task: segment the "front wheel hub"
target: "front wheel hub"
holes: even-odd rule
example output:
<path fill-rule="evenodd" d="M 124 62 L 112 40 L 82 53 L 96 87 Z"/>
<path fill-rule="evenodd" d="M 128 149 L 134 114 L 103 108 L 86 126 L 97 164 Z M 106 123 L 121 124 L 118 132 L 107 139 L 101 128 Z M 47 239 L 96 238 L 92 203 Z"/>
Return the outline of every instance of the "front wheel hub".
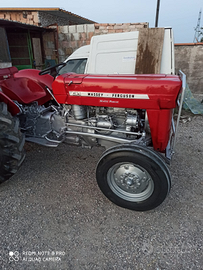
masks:
<path fill-rule="evenodd" d="M 138 165 L 130 163 L 118 163 L 120 164 L 116 164 L 109 169 L 107 176 L 107 180 L 111 189 L 120 197 L 129 201 L 141 201 L 150 197 L 153 192 L 154 188 L 154 184 L 150 175 L 144 168 Z"/>

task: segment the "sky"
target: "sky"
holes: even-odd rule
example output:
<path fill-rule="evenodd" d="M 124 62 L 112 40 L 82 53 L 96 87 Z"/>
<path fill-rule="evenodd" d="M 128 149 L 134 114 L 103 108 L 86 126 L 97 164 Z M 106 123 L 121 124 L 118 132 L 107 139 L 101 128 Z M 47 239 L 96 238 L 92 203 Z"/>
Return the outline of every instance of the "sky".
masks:
<path fill-rule="evenodd" d="M 127 23 L 148 22 L 150 27 L 155 27 L 155 21 L 157 4 L 157 0 L 104 0 L 100 1 L 90 0 L 61 0 L 58 2 L 51 0 L 37 0 L 33 1 L 21 0 L 8 0 L 0 5 L 2 7 L 10 7 L 14 8 L 17 7 L 24 8 L 22 7 L 39 8 L 60 8 L 99 23 Z M 195 31 L 197 24 L 200 10 L 203 8 L 203 0 L 160 0 L 159 20 L 158 25 L 160 27 L 172 27 L 174 32 L 174 39 L 175 43 L 190 43 L 194 41 Z M 203 14 L 200 23 L 200 27 L 203 27 Z"/>

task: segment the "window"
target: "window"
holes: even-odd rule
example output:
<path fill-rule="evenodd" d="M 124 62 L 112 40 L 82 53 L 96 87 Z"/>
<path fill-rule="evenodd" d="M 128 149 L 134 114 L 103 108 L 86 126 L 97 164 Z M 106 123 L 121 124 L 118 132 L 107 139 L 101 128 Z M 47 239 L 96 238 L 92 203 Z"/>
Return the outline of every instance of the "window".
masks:
<path fill-rule="evenodd" d="M 84 74 L 87 61 L 87 58 L 83 58 L 85 59 L 76 59 L 67 61 L 65 66 L 60 69 L 58 73 L 60 75 L 67 73 L 72 72 L 79 74 Z"/>

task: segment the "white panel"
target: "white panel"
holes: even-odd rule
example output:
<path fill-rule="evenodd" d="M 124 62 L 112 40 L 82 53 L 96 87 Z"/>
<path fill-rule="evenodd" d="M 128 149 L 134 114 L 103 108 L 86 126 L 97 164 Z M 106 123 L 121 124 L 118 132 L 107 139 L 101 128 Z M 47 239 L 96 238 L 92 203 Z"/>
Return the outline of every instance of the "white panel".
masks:
<path fill-rule="evenodd" d="M 135 74 L 135 66 L 138 41 L 139 31 L 133 32 L 121 33 L 102 35 L 98 36 L 94 36 L 91 41 L 89 64 L 87 73 L 98 74 Z"/>
<path fill-rule="evenodd" d="M 165 74 L 173 74 L 175 73 L 174 62 L 174 48 L 173 33 L 171 28 L 167 28 L 169 29 L 165 29 L 164 40 L 163 47 L 161 64 L 161 68 L 160 73 Z"/>

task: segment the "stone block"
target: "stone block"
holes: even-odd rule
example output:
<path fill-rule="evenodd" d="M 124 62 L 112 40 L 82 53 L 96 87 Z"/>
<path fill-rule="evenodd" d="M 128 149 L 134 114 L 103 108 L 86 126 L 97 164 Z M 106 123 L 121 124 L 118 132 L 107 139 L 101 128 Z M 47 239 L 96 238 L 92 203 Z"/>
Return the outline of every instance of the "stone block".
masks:
<path fill-rule="evenodd" d="M 68 26 L 60 26 L 59 32 L 67 34 L 68 32 L 69 34 L 69 31 Z"/>
<path fill-rule="evenodd" d="M 58 54 L 61 56 L 65 56 L 65 54 L 64 50 L 60 49 L 58 49 Z"/>
<path fill-rule="evenodd" d="M 144 28 L 144 24 L 139 24 L 135 25 L 136 30 L 137 29 L 141 29 Z"/>
<path fill-rule="evenodd" d="M 72 48 L 74 49 L 77 48 L 77 41 L 71 41 L 70 43 Z"/>
<path fill-rule="evenodd" d="M 108 31 L 109 30 L 113 30 L 115 28 L 112 26 L 107 26 Z"/>
<path fill-rule="evenodd" d="M 61 44 L 62 48 L 66 48 L 70 46 L 70 42 L 66 41 L 63 41 Z"/>
<path fill-rule="evenodd" d="M 112 29 L 108 30 L 108 33 L 115 33 L 116 30 Z"/>
<path fill-rule="evenodd" d="M 69 28 L 69 33 L 76 33 L 77 32 L 76 29 L 76 25 L 70 25 Z"/>
<path fill-rule="evenodd" d="M 83 32 L 84 33 L 80 33 L 80 38 L 77 40 L 83 40 L 84 42 L 87 38 L 87 34 Z"/>
<path fill-rule="evenodd" d="M 61 41 L 65 40 L 65 35 L 63 33 L 59 33 L 58 36 L 58 40 Z"/>
<path fill-rule="evenodd" d="M 88 35 L 88 40 L 91 40 L 92 36 L 94 36 L 94 32 L 89 32 Z"/>
<path fill-rule="evenodd" d="M 97 35 L 101 33 L 102 32 L 98 29 L 95 29 L 95 35 Z"/>
<path fill-rule="evenodd" d="M 12 12 L 11 15 L 11 20 L 13 21 L 17 21 L 17 14 L 14 12 Z M 0 16 L 0 18 L 1 18 L 1 17 Z"/>
<path fill-rule="evenodd" d="M 39 22 L 38 14 L 36 13 L 35 12 L 33 20 L 35 24 L 38 24 Z"/>
<path fill-rule="evenodd" d="M 80 32 L 84 32 L 84 25 L 77 25 L 76 28 L 77 30 L 75 31 Z"/>
<path fill-rule="evenodd" d="M 99 26 L 99 30 L 103 30 L 107 29 L 106 26 Z"/>
<path fill-rule="evenodd" d="M 87 26 L 87 31 L 85 32 L 94 32 L 95 30 L 95 25 L 93 24 L 89 24 L 85 25 Z"/>
<path fill-rule="evenodd" d="M 115 30 L 122 29 L 123 29 L 123 25 L 121 24 L 116 24 L 114 27 Z"/>
<path fill-rule="evenodd" d="M 74 40 L 79 40 L 80 38 L 80 34 L 78 33 L 73 33 Z"/>
<path fill-rule="evenodd" d="M 136 27 L 136 25 L 135 24 L 131 24 L 129 27 L 129 29 L 135 29 Z"/>
<path fill-rule="evenodd" d="M 66 57 L 67 56 L 68 56 L 72 54 L 73 52 L 73 48 L 69 47 L 65 48 Z"/>
<path fill-rule="evenodd" d="M 123 29 L 115 29 L 115 32 L 118 33 L 122 33 L 123 31 Z"/>
<path fill-rule="evenodd" d="M 10 13 L 6 13 L 5 15 L 5 19 L 8 20 L 12 19 L 10 17 Z"/>
<path fill-rule="evenodd" d="M 102 34 L 107 34 L 108 32 L 108 30 L 106 29 L 104 30 L 102 30 Z"/>

